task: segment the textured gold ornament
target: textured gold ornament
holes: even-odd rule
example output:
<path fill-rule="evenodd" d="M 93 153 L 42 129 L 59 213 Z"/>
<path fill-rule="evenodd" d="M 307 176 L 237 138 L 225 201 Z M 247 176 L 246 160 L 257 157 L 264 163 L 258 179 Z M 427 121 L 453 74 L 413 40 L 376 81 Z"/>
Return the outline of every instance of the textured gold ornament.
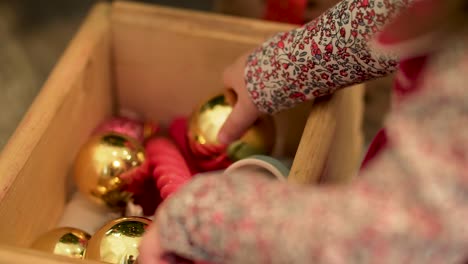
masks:
<path fill-rule="evenodd" d="M 31 248 L 42 251 L 55 254 L 79 259 L 83 259 L 86 249 L 88 242 L 91 237 L 89 234 L 81 230 L 74 228 L 63 227 L 52 230 L 46 233 L 41 236 L 32 244 Z"/>
<path fill-rule="evenodd" d="M 139 253 L 138 248 L 141 240 L 147 228 L 151 223 L 151 220 L 141 217 L 122 217 L 109 222 L 101 228 L 93 235 L 88 244 L 87 250 L 85 255 L 85 259 L 95 260 L 109 263 L 122 264 L 135 264 Z"/>
<path fill-rule="evenodd" d="M 190 117 L 188 133 L 189 143 L 190 147 L 194 153 L 199 152 L 200 147 L 209 149 L 213 146 L 220 146 L 217 137 L 219 132 L 231 112 L 233 108 L 225 96 L 221 94 L 214 97 L 197 107 Z M 275 128 L 273 118 L 269 116 L 261 116 L 254 124 L 239 140 L 234 142 L 228 146 L 227 153 L 230 159 L 236 161 L 254 155 L 270 155 L 274 146 L 275 136 Z"/>
<path fill-rule="evenodd" d="M 79 152 L 75 162 L 74 173 L 74 180 L 79 190 L 89 198 L 98 203 L 105 204 L 112 208 L 123 208 L 130 199 L 131 194 L 125 191 L 126 184 L 131 180 L 132 175 L 145 159 L 144 149 L 139 142 L 134 139 L 115 133 L 102 133 L 93 136 L 83 145 Z"/>

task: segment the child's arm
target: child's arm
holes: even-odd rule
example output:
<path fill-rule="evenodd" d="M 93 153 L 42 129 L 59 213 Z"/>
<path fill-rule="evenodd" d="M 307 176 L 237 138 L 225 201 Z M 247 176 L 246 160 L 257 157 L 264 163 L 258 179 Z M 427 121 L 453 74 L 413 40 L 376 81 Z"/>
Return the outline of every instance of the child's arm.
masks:
<path fill-rule="evenodd" d="M 266 42 L 249 56 L 242 56 L 225 71 L 224 78 L 225 86 L 233 89 L 238 94 L 238 102 L 220 132 L 219 139 L 222 143 L 229 143 L 239 138 L 258 117 L 262 112 L 272 114 L 285 109 L 291 108 L 304 101 L 333 93 L 337 89 L 389 74 L 396 69 L 397 61 L 390 56 L 385 56 L 372 50 L 367 44 L 369 39 L 376 31 L 380 30 L 389 19 L 412 0 L 343 0 L 317 19 L 298 29 L 288 32 L 278 34 Z"/>
<path fill-rule="evenodd" d="M 296 30 L 279 34 L 268 41 L 250 56 L 247 63 L 246 75 L 247 87 L 254 102 L 261 112 L 274 113 L 283 109 L 291 108 L 301 102 L 332 93 L 337 89 L 389 74 L 396 69 L 397 61 L 389 57 L 385 57 L 374 54 L 367 45 L 368 39 L 381 29 L 388 20 L 401 8 L 407 5 L 412 0 L 343 0 L 315 20 Z"/>
<path fill-rule="evenodd" d="M 461 263 L 467 255 L 468 241 L 468 229 L 465 221 L 468 216 L 468 98 L 465 93 L 468 73 L 468 35 L 461 35 L 442 53 L 430 58 L 429 66 L 425 69 L 420 91 L 407 99 L 391 114 L 387 124 L 390 145 L 368 168 L 365 172 L 347 186 L 298 187 L 256 177 L 199 177 L 182 189 L 165 203 L 158 213 L 156 220 L 158 231 L 146 234 L 160 239 L 162 249 L 196 259 L 206 260 L 221 263 L 379 263 Z"/>
<path fill-rule="evenodd" d="M 458 116 L 454 103 L 463 108 L 468 102 L 449 102 L 445 105 L 447 113 L 439 110 L 432 113 L 437 116 L 435 122 L 427 115 L 423 123 L 413 119 L 418 117 L 413 113 L 411 118 L 396 120 L 396 127 L 407 127 L 407 129 L 394 128 L 398 134 L 408 136 L 412 140 L 425 132 L 424 129 L 436 129 L 432 135 L 415 141 L 399 142 L 399 146 L 385 152 L 368 171 L 349 187 L 298 188 L 257 178 L 198 178 L 166 205 L 158 217 L 162 249 L 174 251 L 191 258 L 212 261 L 216 263 L 363 263 L 459 263 L 466 254 L 468 232 L 465 221 L 468 211 L 466 196 L 468 185 L 465 178 L 467 160 L 457 162 L 450 155 L 454 145 L 447 145 L 443 137 L 454 137 L 436 127 L 447 118 L 451 119 L 446 129 L 453 129 L 458 121 L 467 124 L 467 116 Z M 465 124 L 454 141 L 462 146 L 458 155 L 468 156 L 466 138 L 461 141 L 468 131 Z M 436 137 L 435 149 L 428 153 L 425 145 L 430 146 Z M 434 104 L 423 105 L 427 114 Z M 418 142 L 411 146 L 402 146 L 410 142 Z"/>

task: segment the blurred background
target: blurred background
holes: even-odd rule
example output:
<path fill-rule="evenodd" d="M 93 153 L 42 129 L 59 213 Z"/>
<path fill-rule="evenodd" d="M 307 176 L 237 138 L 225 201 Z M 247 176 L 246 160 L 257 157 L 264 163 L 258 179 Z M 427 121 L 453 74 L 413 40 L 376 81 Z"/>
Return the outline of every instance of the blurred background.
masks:
<path fill-rule="evenodd" d="M 0 2 L 0 150 L 1 150 L 19 123 L 53 67 L 82 22 L 90 8 L 98 0 L 7 0 Z M 213 10 L 213 0 L 151 0 L 142 2 L 208 11 Z"/>
<path fill-rule="evenodd" d="M 5 1 L 0 1 L 0 151 L 22 118 L 50 72 L 88 12 L 89 8 L 98 0 L 13 0 Z M 265 0 L 139 0 L 142 2 L 175 7 L 222 13 L 232 15 L 256 18 L 262 15 Z M 371 138 L 381 125 L 382 117 L 388 108 L 388 80 L 384 79 L 373 83 L 366 95 L 365 133 L 367 138 Z M 307 19 L 312 19 L 335 4 L 339 0 L 311 0 L 307 14 Z M 373 89 L 376 85 L 387 89 Z"/>

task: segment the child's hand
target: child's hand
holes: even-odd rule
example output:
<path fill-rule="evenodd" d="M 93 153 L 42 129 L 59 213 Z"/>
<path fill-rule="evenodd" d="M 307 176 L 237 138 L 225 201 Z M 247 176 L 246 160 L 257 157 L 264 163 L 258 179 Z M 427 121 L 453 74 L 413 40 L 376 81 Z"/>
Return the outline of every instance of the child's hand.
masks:
<path fill-rule="evenodd" d="M 228 144 L 240 138 L 249 127 L 256 121 L 260 114 L 259 111 L 251 99 L 246 87 L 244 76 L 244 71 L 246 66 L 247 58 L 249 54 L 245 54 L 237 59 L 233 64 L 226 68 L 223 78 L 225 87 L 232 90 L 236 95 L 236 102 L 232 112 L 226 121 L 219 134 L 217 139 L 223 144 Z"/>

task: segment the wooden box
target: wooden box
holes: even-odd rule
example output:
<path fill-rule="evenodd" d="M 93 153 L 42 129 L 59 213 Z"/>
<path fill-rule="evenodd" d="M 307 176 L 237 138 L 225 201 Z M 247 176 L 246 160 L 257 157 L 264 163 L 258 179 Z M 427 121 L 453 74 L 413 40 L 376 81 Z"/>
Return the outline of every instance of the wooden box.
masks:
<path fill-rule="evenodd" d="M 276 32 L 292 29 L 290 25 L 280 24 L 124 2 L 117 2 L 113 4 L 97 4 L 90 12 L 88 17 L 58 63 L 1 155 L 0 160 L 0 263 L 75 263 L 73 260 L 27 249 L 31 242 L 41 234 L 55 226 L 67 202 L 71 181 L 70 173 L 77 151 L 98 123 L 116 113 L 120 109 L 133 109 L 152 119 L 166 122 L 175 116 L 190 113 L 194 105 L 223 89 L 221 77 L 223 69 L 238 56 L 254 47 Z M 361 88 L 339 91 L 330 100 L 306 104 L 276 116 L 278 135 L 276 154 L 295 156 L 290 178 L 292 182 L 305 184 L 316 182 L 320 176 L 331 181 L 349 178 L 357 168 L 360 158 Z"/>

